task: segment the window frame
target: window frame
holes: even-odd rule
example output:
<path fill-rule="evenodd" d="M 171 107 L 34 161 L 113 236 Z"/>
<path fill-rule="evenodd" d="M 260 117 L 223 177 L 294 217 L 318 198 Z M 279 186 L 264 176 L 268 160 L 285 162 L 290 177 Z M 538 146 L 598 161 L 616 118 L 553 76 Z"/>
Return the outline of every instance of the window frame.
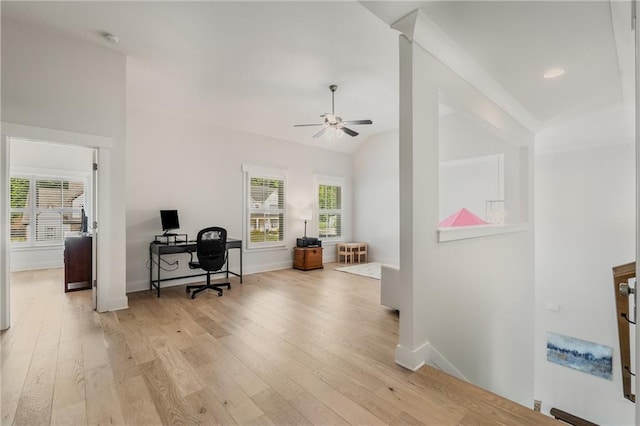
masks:
<path fill-rule="evenodd" d="M 315 210 L 316 232 L 320 239 L 327 242 L 340 242 L 344 240 L 345 230 L 345 179 L 337 176 L 314 175 Z M 323 185 L 340 187 L 340 209 L 321 209 L 319 197 L 320 195 L 320 186 Z M 340 235 L 332 237 L 323 235 L 320 231 L 320 218 L 321 214 L 330 214 L 335 213 L 340 214 L 340 218 L 341 222 L 340 227 Z"/>
<path fill-rule="evenodd" d="M 11 179 L 17 178 L 29 180 L 29 198 L 27 202 L 28 207 L 20 208 L 14 208 L 10 207 L 10 216 L 14 213 L 28 213 L 30 216 L 30 224 L 27 241 L 21 242 L 11 241 L 11 236 L 9 236 L 9 242 L 11 249 L 36 249 L 43 248 L 60 247 L 64 245 L 64 214 L 71 213 L 76 213 L 78 209 L 62 207 L 50 209 L 38 208 L 36 204 L 36 182 L 49 180 L 62 182 L 69 181 L 81 181 L 84 186 L 84 190 L 85 202 L 84 207 L 86 215 L 91 216 L 91 208 L 90 204 L 91 196 L 91 187 L 90 185 L 91 173 L 87 172 L 59 171 L 53 170 L 26 168 L 16 168 L 11 171 L 9 178 L 9 183 L 11 186 Z M 37 218 L 38 214 L 46 211 L 52 211 L 61 214 L 62 226 L 60 239 L 53 241 L 37 241 Z M 63 200 L 61 197 L 61 205 L 63 205 Z"/>
<path fill-rule="evenodd" d="M 243 227 L 244 245 L 245 249 L 251 251 L 260 250 L 284 249 L 287 245 L 288 223 L 287 211 L 288 189 L 288 184 L 287 180 L 288 174 L 287 170 L 247 165 L 242 165 L 243 177 L 243 210 L 244 214 Z M 254 178 L 277 180 L 283 181 L 283 207 L 278 209 L 268 208 L 253 208 L 250 203 L 251 181 Z M 271 213 L 282 214 L 283 225 L 281 225 L 282 231 L 281 239 L 277 241 L 273 241 L 251 242 L 251 224 L 250 222 L 252 213 Z"/>

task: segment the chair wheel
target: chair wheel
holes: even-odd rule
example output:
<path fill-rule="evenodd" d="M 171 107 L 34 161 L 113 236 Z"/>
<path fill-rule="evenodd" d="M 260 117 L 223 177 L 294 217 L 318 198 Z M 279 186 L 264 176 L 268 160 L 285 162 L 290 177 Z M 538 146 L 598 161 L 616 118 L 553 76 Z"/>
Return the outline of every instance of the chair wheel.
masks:
<path fill-rule="evenodd" d="M 221 297 L 223 294 L 223 292 L 221 291 L 218 292 L 218 297 Z"/>
<path fill-rule="evenodd" d="M 191 296 L 191 299 L 195 299 L 196 294 L 194 292 Z"/>

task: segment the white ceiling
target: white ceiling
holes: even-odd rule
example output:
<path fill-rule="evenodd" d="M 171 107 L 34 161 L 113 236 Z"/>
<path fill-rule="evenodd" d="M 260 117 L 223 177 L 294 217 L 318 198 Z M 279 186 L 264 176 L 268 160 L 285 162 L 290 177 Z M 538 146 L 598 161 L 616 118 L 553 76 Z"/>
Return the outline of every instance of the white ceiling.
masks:
<path fill-rule="evenodd" d="M 619 22 L 614 19 L 610 1 L 481 1 L 363 2 L 365 6 L 390 24 L 418 7 L 477 62 L 541 123 L 561 119 L 622 100 L 622 79 L 618 54 L 620 49 L 631 59 L 633 55 L 632 41 L 633 37 L 630 27 L 630 2 L 618 1 L 617 8 L 627 9 L 629 22 Z M 543 73 L 552 68 L 562 68 L 567 71 L 561 78 L 551 80 L 543 79 Z M 624 46 L 616 46 L 614 22 L 624 34 Z M 630 69 L 624 78 L 633 79 L 633 73 Z"/>
<path fill-rule="evenodd" d="M 128 55 L 128 107 L 148 109 L 276 138 L 352 152 L 367 136 L 398 128 L 398 33 L 388 26 L 418 6 L 460 46 L 476 60 L 542 123 L 619 101 L 622 93 L 620 66 L 609 2 L 585 1 L 559 2 L 349 2 L 20 2 L 2 1 L 2 18 L 37 25 L 113 49 Z M 346 120 L 371 119 L 374 125 L 353 127 L 362 136 L 332 141 L 311 139 L 316 128 L 292 128 L 293 124 L 320 122 L 320 114 L 331 111 L 331 99 L 328 85 L 335 83 L 339 86 L 336 96 L 336 113 Z M 553 65 L 565 68 L 567 73 L 556 81 L 543 80 L 542 73 Z M 121 42 L 112 46 L 99 36 L 106 31 L 119 35 Z"/>

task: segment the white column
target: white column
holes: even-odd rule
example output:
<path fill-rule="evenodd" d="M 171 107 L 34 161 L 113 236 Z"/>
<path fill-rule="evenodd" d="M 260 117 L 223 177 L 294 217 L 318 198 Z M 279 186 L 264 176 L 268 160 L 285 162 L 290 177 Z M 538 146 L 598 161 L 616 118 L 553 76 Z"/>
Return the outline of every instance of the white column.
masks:
<path fill-rule="evenodd" d="M 10 263 L 10 247 L 9 204 L 10 195 L 9 186 L 9 140 L 7 136 L 1 134 L 0 139 L 0 227 L 1 230 L 0 235 L 0 330 L 7 330 L 10 326 L 10 273 L 9 269 Z"/>

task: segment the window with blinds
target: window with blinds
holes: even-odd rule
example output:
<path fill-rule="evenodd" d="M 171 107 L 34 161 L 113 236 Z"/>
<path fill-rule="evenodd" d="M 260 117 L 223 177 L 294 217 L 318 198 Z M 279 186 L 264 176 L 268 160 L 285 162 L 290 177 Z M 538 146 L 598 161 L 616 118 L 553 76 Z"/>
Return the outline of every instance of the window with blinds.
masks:
<path fill-rule="evenodd" d="M 325 239 L 338 238 L 342 237 L 342 218 L 343 214 L 342 207 L 342 185 L 333 183 L 329 184 L 318 183 L 318 236 Z"/>
<path fill-rule="evenodd" d="M 66 232 L 81 231 L 81 211 L 85 203 L 85 196 L 86 182 L 82 179 L 45 178 L 36 176 L 25 177 L 15 176 L 10 178 L 10 204 L 11 208 L 10 227 L 11 244 L 24 246 L 58 244 L 62 242 Z"/>
<path fill-rule="evenodd" d="M 247 239 L 248 247 L 283 246 L 285 238 L 285 181 L 284 177 L 280 178 L 268 176 L 261 176 L 249 174 L 247 179 L 248 183 L 247 217 L 249 222 L 247 228 L 249 234 Z"/>

